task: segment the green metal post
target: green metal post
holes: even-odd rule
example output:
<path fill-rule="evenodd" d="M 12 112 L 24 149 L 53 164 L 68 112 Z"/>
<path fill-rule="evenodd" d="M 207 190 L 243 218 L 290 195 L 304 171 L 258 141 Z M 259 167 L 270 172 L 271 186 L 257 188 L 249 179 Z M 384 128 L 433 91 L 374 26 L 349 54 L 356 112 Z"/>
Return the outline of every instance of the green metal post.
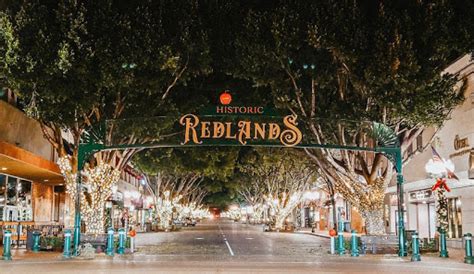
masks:
<path fill-rule="evenodd" d="M 417 231 L 412 234 L 412 245 L 413 253 L 411 259 L 411 261 L 420 261 L 421 259 L 419 251 L 419 239 Z"/>
<path fill-rule="evenodd" d="M 109 228 L 107 232 L 107 245 L 106 254 L 109 256 L 114 256 L 114 230 L 113 228 Z"/>
<path fill-rule="evenodd" d="M 399 249 L 399 256 L 402 257 L 407 256 L 406 244 L 405 237 L 404 214 L 404 200 L 403 181 L 403 176 L 401 173 L 401 168 L 397 176 L 397 180 L 398 202 L 398 227 Z M 396 160 L 399 162 L 400 160 L 400 169 L 401 167 L 401 158 Z"/>
<path fill-rule="evenodd" d="M 125 252 L 125 232 L 124 228 L 120 228 L 118 231 L 119 237 L 119 245 L 117 251 L 118 254 L 123 255 Z"/>
<path fill-rule="evenodd" d="M 75 198 L 75 209 L 74 230 L 74 249 L 73 254 L 74 256 L 78 256 L 79 251 L 81 227 L 80 199 L 82 190 L 81 182 L 81 178 L 82 166 L 81 161 L 83 161 L 82 156 L 81 158 L 81 153 L 79 153 L 78 161 L 79 161 L 77 178 L 75 179 L 77 180 L 76 187 L 76 192 L 77 194 Z M 79 149 L 80 151 L 80 146 Z"/>
<path fill-rule="evenodd" d="M 10 230 L 6 230 L 4 233 L 3 244 L 3 260 L 12 260 L 11 251 L 11 237 L 12 233 Z"/>
<path fill-rule="evenodd" d="M 351 238 L 351 256 L 355 257 L 359 256 L 358 242 L 358 238 L 356 234 L 356 230 L 352 230 L 351 233 L 352 233 Z"/>
<path fill-rule="evenodd" d="M 464 235 L 465 243 L 465 257 L 464 262 L 470 264 L 474 264 L 474 259 L 472 251 L 472 234 L 470 233 L 468 233 Z"/>
<path fill-rule="evenodd" d="M 344 239 L 343 232 L 344 232 L 343 227 L 343 222 L 342 217 L 339 211 L 338 232 L 338 251 L 339 255 L 344 255 L 345 253 L 344 243 Z"/>
<path fill-rule="evenodd" d="M 446 230 L 441 228 L 439 231 L 440 233 L 440 257 L 447 258 L 449 257 L 447 249 L 446 236 Z"/>
<path fill-rule="evenodd" d="M 41 232 L 39 231 L 33 231 L 33 242 L 32 251 L 36 253 L 37 252 L 39 252 L 40 248 L 40 238 Z"/>
<path fill-rule="evenodd" d="M 69 258 L 71 257 L 71 253 L 70 249 L 71 245 L 71 230 L 67 229 L 64 233 L 64 246 L 63 257 L 65 258 Z"/>

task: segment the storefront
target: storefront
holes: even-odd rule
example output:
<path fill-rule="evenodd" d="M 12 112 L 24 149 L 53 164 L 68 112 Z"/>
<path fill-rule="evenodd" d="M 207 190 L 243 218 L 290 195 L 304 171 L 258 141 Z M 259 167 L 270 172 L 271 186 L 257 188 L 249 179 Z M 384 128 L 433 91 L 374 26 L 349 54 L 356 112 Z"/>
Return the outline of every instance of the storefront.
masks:
<path fill-rule="evenodd" d="M 316 230 L 329 230 L 335 227 L 334 218 L 337 221 L 342 220 L 344 230 L 349 232 L 354 229 L 359 232 L 364 232 L 363 221 L 361 216 L 351 204 L 351 203 L 347 201 L 340 195 L 336 193 L 335 202 L 336 207 L 335 211 L 336 216 L 333 215 L 334 213 L 332 202 L 328 194 L 323 191 L 316 191 L 317 195 L 313 193 L 306 195 L 297 212 L 300 216 L 301 227 L 310 228 L 314 228 Z"/>
<path fill-rule="evenodd" d="M 122 220 L 124 206 L 123 193 L 119 191 L 115 188 L 116 189 L 112 189 L 112 194 L 106 204 L 107 227 L 112 227 L 116 230 L 125 226 Z"/>
<path fill-rule="evenodd" d="M 424 189 L 420 190 L 412 191 L 408 193 L 408 210 L 409 222 L 419 234 L 419 238 L 434 238 L 436 231 L 436 217 L 435 198 L 431 189 Z"/>
<path fill-rule="evenodd" d="M 445 195 L 448 200 L 447 212 L 448 216 L 448 247 L 462 247 L 462 236 L 466 233 L 474 233 L 474 204 L 474 124 L 471 119 L 474 115 L 474 63 L 470 55 L 466 55 L 449 66 L 444 72 L 459 76 L 467 87 L 464 91 L 464 101 L 455 108 L 440 128 L 426 128 L 407 147 L 403 147 L 406 164 L 403 169 L 405 198 L 403 202 L 407 221 L 406 228 L 410 230 L 417 230 L 421 238 L 432 238 L 437 236 L 437 218 L 436 207 L 438 203 L 436 199 L 436 193 L 431 193 L 431 189 L 436 182 L 436 178 L 447 177 L 446 166 L 456 177 L 447 178 L 447 185 L 450 191 L 446 191 Z M 386 204 L 390 209 L 390 219 L 386 232 L 395 234 L 397 218 L 393 211 L 393 198 L 386 198 Z M 393 197 L 397 192 L 395 180 L 387 189 L 386 193 L 388 197 Z M 433 157 L 432 146 L 439 156 Z M 432 159 L 436 157 L 436 164 Z"/>
<path fill-rule="evenodd" d="M 462 205 L 461 198 L 459 197 L 450 197 L 452 198 L 448 198 L 448 232 L 447 234 L 448 238 L 460 238 L 463 236 L 463 232 L 462 225 L 463 224 L 462 217 Z"/>
<path fill-rule="evenodd" d="M 435 238 L 438 230 L 436 207 L 437 203 L 434 193 L 430 190 L 435 180 L 431 179 L 427 179 L 405 184 L 405 208 L 406 230 L 416 230 L 419 234 L 420 238 Z M 463 234 L 474 230 L 473 222 L 467 218 L 463 218 L 463 216 L 469 216 L 473 211 L 472 205 L 474 200 L 474 180 L 464 179 L 460 179 L 460 181 L 453 180 L 449 180 L 450 192 L 446 192 L 446 196 L 448 200 L 448 228 L 447 235 L 450 246 L 457 247 L 461 247 Z M 387 227 L 387 233 L 392 234 L 397 234 L 397 209 L 396 204 L 386 204 L 390 209 L 390 223 Z M 391 187 L 387 190 L 392 191 L 390 196 L 395 196 L 395 188 Z"/>
<path fill-rule="evenodd" d="M 0 221 L 10 222 L 23 221 L 33 221 L 32 192 L 32 182 L 24 179 L 9 175 L 0 173 Z"/>

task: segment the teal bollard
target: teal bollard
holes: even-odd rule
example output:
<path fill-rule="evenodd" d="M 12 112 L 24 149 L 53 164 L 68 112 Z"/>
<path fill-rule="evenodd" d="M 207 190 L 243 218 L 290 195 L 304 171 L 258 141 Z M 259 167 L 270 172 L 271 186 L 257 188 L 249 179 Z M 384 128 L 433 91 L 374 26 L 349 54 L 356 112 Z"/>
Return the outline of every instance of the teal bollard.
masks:
<path fill-rule="evenodd" d="M 338 226 L 338 254 L 340 255 L 344 255 L 345 253 L 344 243 L 344 239 L 343 232 L 344 234 L 343 227 L 343 223 L 341 219 L 340 219 L 338 223 L 339 223 Z"/>
<path fill-rule="evenodd" d="M 465 257 L 464 262 L 470 264 L 474 264 L 474 259 L 472 251 L 472 234 L 470 233 L 468 233 L 464 235 L 465 243 Z"/>
<path fill-rule="evenodd" d="M 125 230 L 122 228 L 121 227 L 118 231 L 119 237 L 119 246 L 117 250 L 117 253 L 121 255 L 123 255 L 125 252 Z"/>
<path fill-rule="evenodd" d="M 419 251 L 419 239 L 417 231 L 412 234 L 412 245 L 413 253 L 411 259 L 411 261 L 421 261 L 421 257 Z"/>
<path fill-rule="evenodd" d="M 39 252 L 40 248 L 40 238 L 41 232 L 39 231 L 33 231 L 33 242 L 32 251 L 36 253 L 37 252 Z"/>
<path fill-rule="evenodd" d="M 3 244 L 3 260 L 12 260 L 11 251 L 11 237 L 12 233 L 10 230 L 6 230 L 4 233 Z"/>
<path fill-rule="evenodd" d="M 113 228 L 109 228 L 107 232 L 107 244 L 106 255 L 110 256 L 114 256 L 114 230 Z"/>
<path fill-rule="evenodd" d="M 359 256 L 358 242 L 358 238 L 356 232 L 357 234 L 356 230 L 352 230 L 351 233 L 352 233 L 351 238 L 351 255 L 352 257 L 356 257 Z"/>
<path fill-rule="evenodd" d="M 445 229 L 441 229 L 439 230 L 440 234 L 440 257 L 447 258 L 449 257 L 447 249 L 446 236 L 446 231 Z"/>
<path fill-rule="evenodd" d="M 71 230 L 68 229 L 64 231 L 64 246 L 63 257 L 66 258 L 70 258 L 71 256 L 71 249 L 70 251 L 71 245 Z"/>
<path fill-rule="evenodd" d="M 330 239 L 330 254 L 334 255 L 336 252 L 336 240 L 335 236 L 331 236 Z"/>

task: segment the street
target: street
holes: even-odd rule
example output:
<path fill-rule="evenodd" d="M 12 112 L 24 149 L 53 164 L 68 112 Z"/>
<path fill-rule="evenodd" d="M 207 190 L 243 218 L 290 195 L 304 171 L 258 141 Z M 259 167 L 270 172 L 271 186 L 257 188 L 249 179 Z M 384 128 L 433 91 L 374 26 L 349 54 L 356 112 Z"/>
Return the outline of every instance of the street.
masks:
<path fill-rule="evenodd" d="M 93 260 L 62 259 L 60 255 L 32 254 L 22 258 L 14 257 L 12 262 L 0 261 L 0 273 L 140 273 L 282 273 L 322 273 L 333 272 L 352 273 L 356 272 L 387 273 L 474 273 L 473 267 L 458 260 L 438 258 L 436 254 L 422 257 L 422 262 L 410 262 L 409 258 L 399 258 L 394 255 L 377 256 L 369 255 L 353 258 L 348 255 L 343 256 L 331 255 L 327 253 L 329 241 L 325 238 L 299 233 L 275 233 L 263 232 L 260 225 L 246 225 L 225 220 L 200 222 L 196 227 L 185 228 L 176 232 L 142 233 L 137 235 L 137 251 L 134 255 L 115 256 L 111 258 L 101 254 Z"/>
<path fill-rule="evenodd" d="M 242 224 L 225 220 L 211 222 L 210 221 L 199 224 L 196 227 L 184 228 L 183 231 L 173 233 L 147 234 L 143 234 L 137 239 L 137 243 L 139 254 L 168 256 L 175 255 L 212 258 L 212 260 L 220 260 L 224 261 L 233 260 L 254 260 L 258 261 L 265 260 L 285 260 L 296 261 L 321 255 L 326 252 L 329 242 L 327 239 L 316 237 L 308 237 L 307 235 L 291 233 L 264 233 L 261 225 L 252 225 Z"/>

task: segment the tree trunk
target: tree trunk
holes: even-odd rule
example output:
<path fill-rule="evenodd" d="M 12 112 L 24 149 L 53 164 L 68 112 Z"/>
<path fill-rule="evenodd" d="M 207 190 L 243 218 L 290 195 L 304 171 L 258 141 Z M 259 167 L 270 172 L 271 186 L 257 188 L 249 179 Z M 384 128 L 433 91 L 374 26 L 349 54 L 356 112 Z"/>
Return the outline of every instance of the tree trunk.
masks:
<path fill-rule="evenodd" d="M 285 220 L 287 218 L 287 214 L 285 217 L 283 214 L 276 214 L 275 219 L 276 219 L 275 222 L 275 228 L 278 229 L 283 229 Z"/>
<path fill-rule="evenodd" d="M 333 219 L 333 229 L 337 230 L 337 217 L 336 213 L 337 214 L 335 198 L 334 199 L 334 194 L 331 195 L 332 212 L 333 214 L 332 213 Z"/>
<path fill-rule="evenodd" d="M 369 210 L 363 211 L 361 212 L 364 219 L 365 219 L 365 223 L 367 235 L 382 235 L 386 234 L 385 231 L 383 215 L 383 208 L 384 207 L 373 210 Z"/>

